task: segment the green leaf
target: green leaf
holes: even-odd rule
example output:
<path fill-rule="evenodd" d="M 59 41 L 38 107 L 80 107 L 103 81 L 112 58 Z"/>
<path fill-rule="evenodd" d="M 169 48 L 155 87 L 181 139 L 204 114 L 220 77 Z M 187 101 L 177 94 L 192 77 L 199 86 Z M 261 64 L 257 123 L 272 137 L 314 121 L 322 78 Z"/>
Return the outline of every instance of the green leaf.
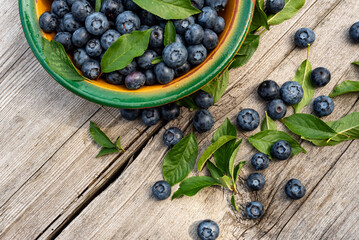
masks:
<path fill-rule="evenodd" d="M 229 72 L 227 67 L 220 76 L 214 79 L 202 88 L 203 91 L 205 91 L 213 96 L 214 100 L 214 103 L 218 102 L 225 92 L 229 82 Z"/>
<path fill-rule="evenodd" d="M 121 145 L 121 136 L 119 136 L 116 142 L 116 145 L 117 149 L 122 150 L 124 150 Z"/>
<path fill-rule="evenodd" d="M 241 161 L 239 164 L 238 163 L 234 169 L 234 184 L 236 184 L 239 174 L 244 165 L 245 165 L 246 161 Z"/>
<path fill-rule="evenodd" d="M 332 136 L 331 140 L 336 141 L 343 141 L 357 139 L 359 138 L 359 112 L 354 112 L 350 114 L 333 123 L 332 127 L 337 133 L 333 138 Z"/>
<path fill-rule="evenodd" d="M 220 185 L 220 182 L 219 182 L 215 179 L 211 177 L 205 176 L 195 176 L 189 178 L 185 180 L 180 184 L 180 188 L 173 194 L 172 199 L 178 198 L 179 197 L 183 195 L 189 196 L 193 196 L 201 190 L 201 189 L 215 185 Z"/>
<path fill-rule="evenodd" d="M 196 8 L 192 5 L 190 0 L 133 0 L 137 5 L 151 13 L 160 17 L 167 20 L 176 19 L 184 19 L 196 14 L 200 13 L 201 11 Z"/>
<path fill-rule="evenodd" d="M 103 0 L 96 0 L 95 5 L 95 12 L 99 12 L 101 8 L 101 3 L 102 5 Z"/>
<path fill-rule="evenodd" d="M 356 62 L 352 62 L 352 64 L 359 66 L 359 61 L 354 61 Z"/>
<path fill-rule="evenodd" d="M 43 50 L 45 58 L 46 61 L 52 70 L 62 77 L 69 80 L 77 81 L 81 81 L 86 79 L 85 77 L 81 75 L 68 56 L 62 44 L 59 43 L 53 40 L 51 42 L 44 38 L 42 38 L 43 42 Z"/>
<path fill-rule="evenodd" d="M 234 190 L 232 188 L 232 181 L 230 177 L 225 175 L 223 177 L 219 178 L 219 182 L 220 182 L 222 186 L 230 190 Z"/>
<path fill-rule="evenodd" d="M 234 180 L 234 172 L 236 156 L 237 156 L 240 146 L 242 142 L 242 139 L 238 141 L 235 145 L 235 147 L 233 151 L 229 160 L 229 165 L 228 163 L 229 168 L 228 169 L 229 173 L 232 178 L 233 182 Z"/>
<path fill-rule="evenodd" d="M 246 64 L 251 58 L 256 51 L 259 45 L 260 37 L 261 36 L 257 35 L 248 34 L 242 46 L 234 59 L 235 59 L 231 65 L 230 64 L 230 68 L 237 68 L 242 66 Z"/>
<path fill-rule="evenodd" d="M 105 53 L 101 61 L 101 67 L 102 71 L 106 73 L 111 72 L 122 69 L 132 62 L 133 59 L 142 55 L 148 47 L 150 35 L 152 29 L 144 31 L 135 31 L 129 34 L 122 35 L 118 40 L 111 45 Z"/>
<path fill-rule="evenodd" d="M 268 24 L 271 25 L 277 25 L 291 18 L 296 15 L 297 12 L 302 8 L 305 3 L 305 0 L 285 0 L 285 5 L 283 9 L 278 13 L 268 18 Z"/>
<path fill-rule="evenodd" d="M 267 16 L 263 9 L 260 5 L 261 5 L 257 0 L 255 6 L 254 13 L 252 21 L 249 32 L 252 32 L 256 30 L 260 27 L 262 26 L 266 29 L 269 30 L 269 26 Z"/>
<path fill-rule="evenodd" d="M 208 159 L 221 147 L 228 142 L 237 138 L 236 136 L 232 136 L 224 135 L 226 136 L 221 136 L 217 141 L 213 143 L 207 148 L 198 161 L 197 168 L 200 173 L 205 164 Z"/>
<path fill-rule="evenodd" d="M 159 56 L 155 58 L 151 61 L 151 64 L 155 65 L 156 64 L 163 62 L 163 60 L 162 56 Z"/>
<path fill-rule="evenodd" d="M 223 174 L 220 169 L 215 166 L 211 161 L 207 161 L 206 165 L 210 172 L 213 178 L 218 179 L 223 176 Z"/>
<path fill-rule="evenodd" d="M 165 180 L 172 186 L 186 178 L 190 172 L 191 172 L 195 165 L 198 153 L 198 145 L 195 137 L 193 133 L 191 133 L 174 146 L 167 154 L 163 162 L 162 172 Z"/>
<path fill-rule="evenodd" d="M 290 130 L 294 133 L 308 139 L 327 139 L 333 137 L 336 133 L 336 131 L 334 130 L 324 122 L 320 119 L 310 114 L 294 114 L 289 117 L 283 119 L 282 121 L 287 127 Z"/>
<path fill-rule="evenodd" d="M 293 80 L 294 81 L 298 82 L 303 87 L 304 93 L 303 99 L 297 104 L 293 106 L 295 110 L 297 113 L 304 107 L 310 103 L 314 95 L 314 90 L 315 90 L 311 83 L 310 76 L 312 69 L 311 65 L 309 61 L 310 60 L 305 60 L 301 65 L 298 70 Z"/>
<path fill-rule="evenodd" d="M 195 103 L 192 97 L 191 96 L 187 96 L 187 97 L 181 99 L 177 101 L 177 105 L 185 107 L 191 110 L 192 111 L 198 109 L 199 109 L 197 105 Z"/>
<path fill-rule="evenodd" d="M 226 135 L 233 136 L 237 136 L 237 132 L 236 127 L 232 124 L 228 118 L 226 118 L 223 124 L 214 132 L 212 140 L 212 143 L 216 142 L 219 138 Z"/>
<path fill-rule="evenodd" d="M 275 121 L 268 116 L 267 111 L 265 111 L 265 118 L 262 123 L 261 128 L 262 131 L 269 130 L 277 130 L 277 127 Z"/>
<path fill-rule="evenodd" d="M 116 148 L 116 147 L 108 137 L 95 123 L 91 121 L 90 123 L 90 127 L 89 132 L 90 130 L 90 135 L 92 136 L 93 140 L 101 146 L 105 148 Z"/>
<path fill-rule="evenodd" d="M 345 81 L 338 85 L 337 85 L 333 91 L 329 96 L 329 97 L 333 97 L 348 93 L 355 92 L 359 92 L 359 81 Z"/>
<path fill-rule="evenodd" d="M 248 138 L 248 140 L 255 148 L 261 152 L 267 154 L 270 158 L 271 156 L 271 148 L 274 143 L 280 140 L 284 140 L 290 143 L 290 144 L 292 148 L 292 156 L 293 156 L 301 152 L 307 153 L 306 152 L 306 150 L 302 148 L 300 144 L 296 141 L 289 135 L 286 133 L 281 131 L 271 130 L 265 130 L 267 131 L 262 131 Z"/>
<path fill-rule="evenodd" d="M 264 0 L 258 0 L 258 4 L 261 9 L 263 10 L 264 8 Z"/>
<path fill-rule="evenodd" d="M 114 153 L 118 153 L 120 151 L 116 148 L 102 148 L 96 157 L 96 158 L 106 155 Z"/>
<path fill-rule="evenodd" d="M 302 138 L 305 140 L 313 143 L 314 145 L 319 146 L 334 146 L 341 143 L 341 141 L 337 141 L 329 140 L 331 141 L 326 140 L 322 140 L 310 139 Z"/>
<path fill-rule="evenodd" d="M 231 203 L 235 210 L 238 211 L 239 211 L 239 210 L 236 204 L 234 195 L 232 195 L 231 199 Z"/>
<path fill-rule="evenodd" d="M 168 21 L 165 27 L 164 36 L 164 46 L 168 46 L 167 45 L 176 41 L 176 31 L 174 25 L 172 21 Z"/>

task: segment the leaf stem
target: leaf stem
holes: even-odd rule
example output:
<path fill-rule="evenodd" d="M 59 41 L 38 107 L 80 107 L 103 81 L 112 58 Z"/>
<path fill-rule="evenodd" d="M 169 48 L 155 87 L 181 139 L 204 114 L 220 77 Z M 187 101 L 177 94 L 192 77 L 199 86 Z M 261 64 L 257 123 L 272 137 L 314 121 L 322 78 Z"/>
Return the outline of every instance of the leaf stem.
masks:
<path fill-rule="evenodd" d="M 266 33 L 267 29 L 265 29 L 258 35 L 261 36 L 265 31 Z"/>
<path fill-rule="evenodd" d="M 312 45 L 308 44 L 307 53 L 307 61 L 309 61 L 309 60 L 310 46 Z"/>

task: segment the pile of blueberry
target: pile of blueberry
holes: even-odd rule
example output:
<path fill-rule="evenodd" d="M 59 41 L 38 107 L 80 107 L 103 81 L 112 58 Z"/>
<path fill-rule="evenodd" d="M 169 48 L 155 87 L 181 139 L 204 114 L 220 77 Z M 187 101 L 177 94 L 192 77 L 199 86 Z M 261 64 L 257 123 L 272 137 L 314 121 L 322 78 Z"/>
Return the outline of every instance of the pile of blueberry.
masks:
<path fill-rule="evenodd" d="M 208 52 L 214 49 L 218 44 L 218 35 L 225 29 L 225 20 L 217 12 L 223 10 L 228 0 L 192 0 L 193 5 L 202 11 L 200 14 L 181 20 L 173 20 L 176 31 L 176 41 L 164 47 L 164 29 L 167 21 L 142 9 L 131 0 L 103 0 L 100 12 L 94 12 L 95 0 L 53 0 L 51 12 L 45 12 L 40 16 L 39 23 L 42 30 L 47 33 L 56 32 L 54 40 L 62 44 L 67 52 L 73 53 L 74 64 L 80 68 L 84 76 L 90 79 L 97 79 L 101 73 L 100 62 L 105 52 L 120 36 L 137 30 L 142 31 L 152 29 L 149 42 L 149 47 L 142 56 L 135 59 L 123 69 L 106 74 L 105 79 L 108 83 L 116 85 L 124 85 L 129 89 L 138 89 L 144 85 L 165 84 L 171 82 L 174 78 L 185 74 L 193 67 L 200 64 L 206 59 Z M 163 62 L 156 64 L 151 63 L 157 56 L 162 56 Z"/>

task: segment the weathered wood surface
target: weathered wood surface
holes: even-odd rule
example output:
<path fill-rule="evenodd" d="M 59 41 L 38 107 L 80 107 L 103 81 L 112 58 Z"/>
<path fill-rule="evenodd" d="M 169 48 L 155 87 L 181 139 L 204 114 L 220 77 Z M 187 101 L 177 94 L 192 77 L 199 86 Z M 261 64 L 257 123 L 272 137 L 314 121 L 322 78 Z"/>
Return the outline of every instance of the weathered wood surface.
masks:
<path fill-rule="evenodd" d="M 198 221 L 208 218 L 218 221 L 221 229 L 221 239 L 256 239 L 260 238 L 301 239 L 357 239 L 359 212 L 358 188 L 359 184 L 358 141 L 347 142 L 334 147 L 318 148 L 304 141 L 308 154 L 301 154 L 285 162 L 274 162 L 264 172 L 267 182 L 265 189 L 255 195 L 247 190 L 243 183 L 244 179 L 252 170 L 248 163 L 241 174 L 239 185 L 240 193 L 237 200 L 241 210 L 247 201 L 260 200 L 266 208 L 266 215 L 259 221 L 247 221 L 241 213 L 234 212 L 229 203 L 230 194 L 219 187 L 201 191 L 197 196 L 158 202 L 151 197 L 151 185 L 161 178 L 161 162 L 167 150 L 160 141 L 165 128 L 177 126 L 188 132 L 192 130 L 190 120 L 193 113 L 183 111 L 181 118 L 162 127 L 162 123 L 147 129 L 139 121 L 127 122 L 122 120 L 117 109 L 109 109 L 111 115 L 103 109 L 70 93 L 57 84 L 43 69 L 31 53 L 21 30 L 16 2 L 4 2 L 0 9 L 0 39 L 2 43 L 0 63 L 0 147 L 0 193 L 0 239 L 27 239 L 55 237 L 62 239 L 195 239 L 195 227 Z M 262 112 L 266 105 L 258 99 L 255 90 L 258 83 L 266 79 L 274 79 L 281 83 L 291 79 L 297 68 L 306 56 L 306 51 L 295 48 L 292 39 L 296 30 L 303 26 L 313 28 L 317 35 L 317 41 L 311 49 L 310 61 L 314 67 L 324 66 L 332 70 L 333 78 L 329 85 L 316 91 L 316 95 L 328 94 L 338 82 L 349 79 L 358 79 L 359 73 L 349 62 L 359 59 L 358 47 L 350 43 L 347 36 L 347 29 L 356 20 L 359 6 L 356 0 L 308 0 L 304 8 L 292 19 L 263 34 L 259 50 L 245 67 L 230 71 L 230 85 L 225 96 L 211 110 L 216 120 L 216 124 L 212 132 L 228 117 L 234 122 L 235 116 L 241 108 L 252 107 Z M 126 154 L 95 159 L 99 147 L 91 141 L 88 132 L 89 120 L 96 121 L 113 140 L 121 134 Z M 325 120 L 337 119 L 350 112 L 359 110 L 357 93 L 335 98 L 336 111 Z M 293 177 L 300 178 L 307 188 L 307 194 L 304 199 L 293 202 L 284 197 L 283 188 L 285 181 Z M 241 149 L 237 160 L 247 160 L 254 151 L 246 142 Z M 201 153 L 210 142 L 211 133 L 198 135 Z M 135 160 L 119 175 L 120 171 L 132 156 Z M 133 156 L 139 149 L 141 154 Z M 303 111 L 310 112 L 310 106 Z M 4 31 L 10 28 L 14 31 Z"/>

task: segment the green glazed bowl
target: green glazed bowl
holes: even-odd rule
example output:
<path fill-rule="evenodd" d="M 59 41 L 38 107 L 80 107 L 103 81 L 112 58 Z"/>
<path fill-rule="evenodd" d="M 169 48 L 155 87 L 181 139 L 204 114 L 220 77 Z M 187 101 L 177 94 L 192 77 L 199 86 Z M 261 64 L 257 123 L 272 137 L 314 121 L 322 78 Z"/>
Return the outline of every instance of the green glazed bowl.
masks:
<path fill-rule="evenodd" d="M 253 13 L 255 0 L 229 0 L 225 10 L 219 14 L 224 17 L 226 24 L 226 28 L 219 37 L 219 43 L 216 49 L 210 52 L 206 60 L 200 65 L 196 67 L 183 76 L 177 78 L 167 85 L 145 86 L 138 90 L 129 90 L 122 86 L 117 86 L 109 84 L 101 79 L 94 81 L 73 81 L 65 79 L 53 71 L 46 62 L 42 48 L 42 37 L 52 40 L 55 34 L 46 34 L 41 31 L 38 22 L 39 17 L 42 13 L 51 9 L 51 4 L 52 0 L 19 0 L 19 7 L 21 20 L 25 35 L 32 50 L 39 61 L 49 74 L 58 82 L 66 88 L 79 96 L 96 103 L 112 107 L 125 108 L 145 108 L 163 105 L 180 99 L 197 91 L 217 76 L 227 66 L 238 51 L 244 40 L 249 28 Z"/>

